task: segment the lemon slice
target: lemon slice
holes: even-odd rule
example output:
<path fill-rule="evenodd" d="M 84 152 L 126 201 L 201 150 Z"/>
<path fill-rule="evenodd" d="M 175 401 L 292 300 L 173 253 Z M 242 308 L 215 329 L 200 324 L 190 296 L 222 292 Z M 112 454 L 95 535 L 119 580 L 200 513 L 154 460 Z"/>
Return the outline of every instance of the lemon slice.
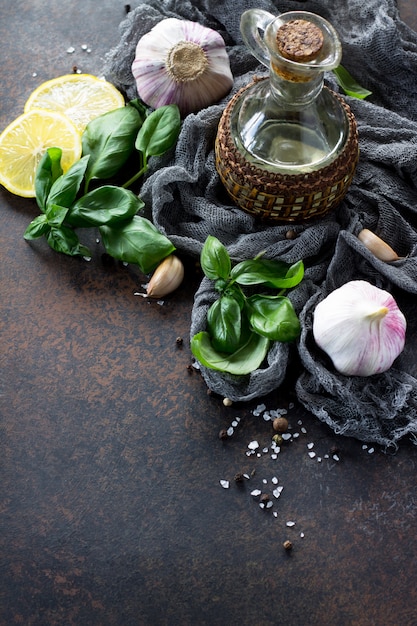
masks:
<path fill-rule="evenodd" d="M 124 97 L 113 85 L 105 80 L 89 74 L 67 74 L 45 82 L 35 89 L 29 97 L 24 108 L 25 112 L 38 108 L 57 111 L 66 115 L 72 120 L 80 132 L 84 130 L 89 121 L 102 114 L 125 105 Z"/>
<path fill-rule="evenodd" d="M 35 197 L 35 175 L 40 159 L 47 149 L 51 147 L 59 147 L 63 151 L 61 165 L 64 172 L 76 161 L 81 157 L 82 147 L 80 134 L 72 122 L 64 115 L 58 112 L 34 109 L 16 118 L 0 135 L 0 183 L 11 192 L 22 197 Z"/>

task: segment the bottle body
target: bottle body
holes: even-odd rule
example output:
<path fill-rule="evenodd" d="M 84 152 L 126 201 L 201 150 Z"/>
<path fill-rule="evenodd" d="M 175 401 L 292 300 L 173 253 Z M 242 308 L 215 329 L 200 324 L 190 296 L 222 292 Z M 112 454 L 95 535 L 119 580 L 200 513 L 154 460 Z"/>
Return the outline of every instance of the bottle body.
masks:
<path fill-rule="evenodd" d="M 300 108 L 277 106 L 276 99 L 272 96 L 269 80 L 255 82 L 241 98 L 237 100 L 230 117 L 230 129 L 237 149 L 254 166 L 282 174 L 296 174 L 313 172 L 328 165 L 339 156 L 346 144 L 349 132 L 349 122 L 344 108 L 328 89 L 323 89 L 317 98 L 308 104 Z"/>

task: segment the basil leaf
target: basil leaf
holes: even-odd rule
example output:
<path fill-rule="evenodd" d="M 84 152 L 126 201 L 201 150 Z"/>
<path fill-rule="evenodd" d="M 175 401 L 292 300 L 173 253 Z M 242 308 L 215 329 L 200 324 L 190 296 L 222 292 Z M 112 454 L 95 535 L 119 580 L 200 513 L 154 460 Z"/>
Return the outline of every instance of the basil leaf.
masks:
<path fill-rule="evenodd" d="M 291 302 L 286 296 L 265 296 L 256 294 L 247 299 L 246 304 L 248 313 L 249 321 L 253 330 L 257 333 L 272 340 L 283 342 L 288 342 L 297 339 L 300 334 L 301 328 L 299 320 L 295 312 Z"/>
<path fill-rule="evenodd" d="M 201 252 L 200 259 L 201 266 L 204 273 L 209 279 L 216 280 L 220 278 L 226 280 L 228 279 L 231 269 L 231 260 L 226 248 L 216 237 L 209 235 L 206 240 Z"/>
<path fill-rule="evenodd" d="M 336 80 L 339 85 L 347 95 L 360 99 L 364 99 L 373 93 L 359 85 L 349 72 L 341 65 L 340 65 L 333 70 Z"/>
<path fill-rule="evenodd" d="M 178 106 L 173 104 L 157 107 L 145 120 L 139 131 L 135 144 L 136 149 L 142 152 L 146 157 L 153 156 L 159 156 L 163 154 L 174 145 L 179 135 L 181 124 L 180 114 Z"/>
<path fill-rule="evenodd" d="M 32 240 L 41 237 L 51 230 L 47 220 L 46 215 L 42 214 L 34 219 L 28 226 L 25 231 L 23 236 L 25 240 Z"/>
<path fill-rule="evenodd" d="M 58 205 L 62 207 L 70 207 L 76 197 L 82 182 L 88 163 L 89 157 L 85 156 L 77 161 L 68 169 L 66 173 L 61 175 L 53 184 L 50 190 L 47 200 L 47 205 Z"/>
<path fill-rule="evenodd" d="M 91 256 L 89 249 L 80 244 L 78 237 L 74 231 L 71 228 L 64 226 L 57 228 L 52 227 L 46 237 L 49 245 L 53 250 L 72 256 Z"/>
<path fill-rule="evenodd" d="M 52 205 L 48 205 L 45 215 L 48 223 L 52 227 L 57 227 L 61 226 L 65 219 L 69 209 L 68 208 L 53 204 Z"/>
<path fill-rule="evenodd" d="M 83 155 L 91 155 L 86 174 L 86 186 L 94 178 L 104 179 L 114 176 L 125 163 L 134 149 L 135 138 L 142 123 L 141 116 L 133 106 L 126 106 L 103 114 L 89 122 L 82 136 Z"/>
<path fill-rule="evenodd" d="M 210 307 L 207 314 L 207 319 L 208 331 L 210 335 L 213 348 L 219 352 L 234 353 L 238 348 L 241 340 L 242 328 L 241 309 L 238 302 L 234 298 L 224 295 L 213 303 Z"/>
<path fill-rule="evenodd" d="M 144 203 L 137 195 L 130 191 L 120 187 L 107 185 L 109 186 L 102 186 L 88 193 L 79 199 L 71 208 L 67 217 L 67 223 L 75 227 L 85 227 L 105 225 L 106 224 L 111 225 L 132 217 L 143 208 Z"/>
<path fill-rule="evenodd" d="M 191 351 L 198 361 L 204 366 L 215 370 L 229 373 L 235 375 L 245 375 L 249 374 L 260 367 L 266 356 L 270 343 L 268 339 L 255 333 L 250 333 L 249 337 L 244 345 L 232 354 L 226 354 L 217 352 L 212 346 L 209 334 L 204 331 L 193 336 L 191 340 Z"/>
<path fill-rule="evenodd" d="M 100 226 L 100 232 L 104 246 L 109 255 L 119 260 L 129 263 L 137 264 L 145 275 L 151 272 L 161 261 L 175 250 L 175 248 L 168 238 L 161 234 L 153 224 L 145 218 L 136 215 L 130 220 L 111 226 L 106 225 Z"/>
<path fill-rule="evenodd" d="M 41 211 L 44 212 L 46 208 L 47 200 L 51 187 L 57 178 L 62 175 L 63 171 L 61 165 L 62 149 L 55 147 L 47 149 L 43 155 L 36 170 L 35 183 L 35 191 L 37 204 Z"/>
<path fill-rule="evenodd" d="M 232 269 L 231 274 L 232 278 L 238 283 L 244 285 L 264 284 L 270 287 L 285 289 L 291 288 L 299 284 L 303 278 L 304 274 L 304 265 L 301 260 L 292 265 L 290 265 L 282 261 L 259 258 L 245 261 L 238 264 Z"/>

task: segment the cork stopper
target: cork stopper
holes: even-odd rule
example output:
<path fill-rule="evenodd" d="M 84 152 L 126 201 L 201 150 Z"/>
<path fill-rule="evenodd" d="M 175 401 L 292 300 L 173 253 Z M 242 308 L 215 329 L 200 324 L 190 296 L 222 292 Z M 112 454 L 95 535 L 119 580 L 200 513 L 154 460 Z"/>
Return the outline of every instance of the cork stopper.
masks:
<path fill-rule="evenodd" d="M 291 20 L 284 24 L 277 30 L 276 41 L 280 54 L 287 59 L 298 62 L 308 62 L 314 60 L 319 54 L 322 48 L 324 39 L 322 31 L 318 26 L 307 20 L 299 19 Z"/>

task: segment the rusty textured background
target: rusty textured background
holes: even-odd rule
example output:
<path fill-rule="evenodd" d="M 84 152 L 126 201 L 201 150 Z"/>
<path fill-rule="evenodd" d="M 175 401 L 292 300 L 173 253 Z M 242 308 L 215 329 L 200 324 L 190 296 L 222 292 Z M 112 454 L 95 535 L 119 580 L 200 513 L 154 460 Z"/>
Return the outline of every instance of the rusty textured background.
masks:
<path fill-rule="evenodd" d="M 193 261 L 187 261 L 185 284 L 161 305 L 133 296 L 145 279 L 131 268 L 104 262 L 99 244 L 90 263 L 63 257 L 51 251 L 43 242 L 27 243 L 21 237 L 28 223 L 37 213 L 34 201 L 16 198 L 1 188 L 0 193 L 1 308 L 0 377 L 0 625 L 61 626 L 224 625 L 243 624 L 270 625 L 405 626 L 417 624 L 416 448 L 405 441 L 397 454 L 371 453 L 358 441 L 338 437 L 296 405 L 288 411 L 292 432 L 300 432 L 300 438 L 284 446 L 276 462 L 267 454 L 246 456 L 247 444 L 256 438 L 263 449 L 271 440 L 271 424 L 252 414 L 258 402 L 228 408 L 207 391 L 198 373 L 189 369 L 191 358 L 188 345 L 189 320 L 193 295 L 201 277 Z M 118 26 L 125 13 L 124 4 L 112 0 L 67 2 L 3 0 L 0 8 L 1 92 L 0 128 L 19 115 L 30 92 L 44 80 L 71 71 L 75 64 L 84 72 L 99 72 L 105 52 L 118 41 Z M 249 493 L 256 487 L 271 494 L 274 475 L 285 488 L 271 511 L 262 511 Z M 261 400 L 270 409 L 291 406 L 291 376 L 284 389 Z M 417 28 L 417 9 L 413 0 L 400 0 L 401 14 L 410 26 Z M 222 442 L 217 434 L 237 417 L 242 418 L 234 436 Z M 241 470 L 254 475 L 240 486 L 233 478 Z M 306 454 L 309 441 L 322 459 L 321 463 Z M 286 552 L 282 545 L 289 538 L 294 550 Z M 220 479 L 230 480 L 230 489 L 221 489 Z M 90 54 L 81 50 L 83 43 L 91 48 Z"/>

